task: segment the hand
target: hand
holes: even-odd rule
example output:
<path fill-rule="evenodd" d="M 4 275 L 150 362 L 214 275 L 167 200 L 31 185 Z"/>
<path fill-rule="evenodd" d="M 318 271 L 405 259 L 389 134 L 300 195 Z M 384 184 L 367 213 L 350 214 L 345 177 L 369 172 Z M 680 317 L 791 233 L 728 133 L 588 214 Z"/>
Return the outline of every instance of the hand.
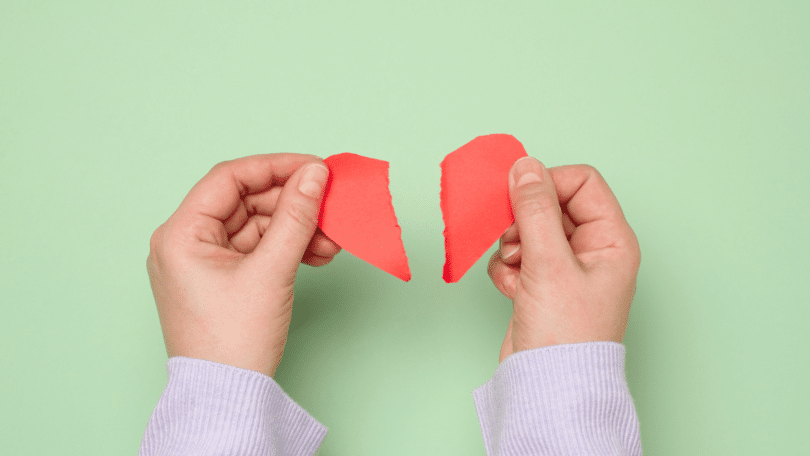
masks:
<path fill-rule="evenodd" d="M 318 157 L 294 154 L 268 154 L 250 156 L 217 164 L 191 190 L 171 217 L 153 232 L 150 242 L 147 269 L 155 298 L 168 355 L 204 359 L 260 372 L 272 377 L 282 357 L 292 312 L 294 282 L 298 266 L 301 262 L 314 266 L 326 265 L 342 249 L 316 229 L 324 186 L 328 176 L 328 169 Z"/>
<path fill-rule="evenodd" d="M 500 247 L 491 258 L 488 270 L 493 283 L 502 293 L 513 301 L 513 312 L 500 353 L 500 362 L 514 352 L 553 345 L 597 341 L 623 341 L 636 284 L 636 278 L 640 264 L 640 248 L 635 234 L 627 222 L 617 200 L 603 178 L 595 168 L 587 165 L 571 165 L 547 169 L 535 158 L 527 157 L 515 162 L 510 171 L 509 180 L 510 196 L 515 222 L 502 236 Z"/>

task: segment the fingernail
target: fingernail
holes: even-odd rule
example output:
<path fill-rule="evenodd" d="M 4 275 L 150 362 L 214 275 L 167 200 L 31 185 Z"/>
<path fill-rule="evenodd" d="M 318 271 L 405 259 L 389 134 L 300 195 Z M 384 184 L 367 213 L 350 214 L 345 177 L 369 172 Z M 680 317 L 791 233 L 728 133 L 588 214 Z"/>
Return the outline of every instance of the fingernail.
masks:
<path fill-rule="evenodd" d="M 299 191 L 312 198 L 317 198 L 320 194 L 327 180 L 329 171 L 324 165 L 317 164 L 307 165 L 299 182 Z"/>
<path fill-rule="evenodd" d="M 516 253 L 519 247 L 516 245 L 506 245 L 502 250 L 502 257 L 503 259 L 507 259 L 512 256 Z"/>
<path fill-rule="evenodd" d="M 510 182 L 513 187 L 519 187 L 534 182 L 542 182 L 542 177 L 545 168 L 541 162 L 534 158 L 526 156 L 528 157 L 523 157 L 516 161 L 512 168 L 514 170 L 510 175 Z"/>

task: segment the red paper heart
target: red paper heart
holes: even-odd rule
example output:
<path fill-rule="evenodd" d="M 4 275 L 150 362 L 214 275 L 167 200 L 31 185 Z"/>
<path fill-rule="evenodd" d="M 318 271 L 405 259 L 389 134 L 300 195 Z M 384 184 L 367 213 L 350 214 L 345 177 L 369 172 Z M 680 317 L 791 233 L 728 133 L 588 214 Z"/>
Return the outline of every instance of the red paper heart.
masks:
<path fill-rule="evenodd" d="M 527 155 L 521 143 L 510 134 L 493 134 L 478 137 L 446 156 L 441 165 L 441 206 L 445 227 L 444 231 L 446 259 L 442 278 L 448 283 L 457 282 L 492 245 L 514 221 L 509 195 L 508 175 L 512 165 L 517 159 Z"/>
<path fill-rule="evenodd" d="M 349 153 L 342 153 L 325 158 L 324 162 L 330 170 L 330 176 L 326 186 L 318 225 L 326 235 L 345 250 L 365 261 L 407 282 L 411 277 L 407 258 L 401 238 L 401 233 L 392 204 L 392 198 L 388 188 L 388 162 Z"/>

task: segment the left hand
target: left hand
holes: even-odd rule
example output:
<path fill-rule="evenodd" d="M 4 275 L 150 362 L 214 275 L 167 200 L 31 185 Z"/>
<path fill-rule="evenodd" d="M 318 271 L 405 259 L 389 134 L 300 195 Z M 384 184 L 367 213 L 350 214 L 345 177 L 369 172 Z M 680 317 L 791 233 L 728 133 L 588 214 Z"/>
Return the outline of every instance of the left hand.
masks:
<path fill-rule="evenodd" d="M 319 267 L 328 263 L 342 249 L 316 228 L 328 169 L 319 157 L 296 154 L 264 154 L 219 163 L 194 186 L 171 217 L 155 230 L 151 238 L 147 267 L 158 311 L 168 356 L 182 356 L 208 360 L 260 372 L 273 378 L 283 353 L 292 313 L 294 280 L 300 262 Z"/>

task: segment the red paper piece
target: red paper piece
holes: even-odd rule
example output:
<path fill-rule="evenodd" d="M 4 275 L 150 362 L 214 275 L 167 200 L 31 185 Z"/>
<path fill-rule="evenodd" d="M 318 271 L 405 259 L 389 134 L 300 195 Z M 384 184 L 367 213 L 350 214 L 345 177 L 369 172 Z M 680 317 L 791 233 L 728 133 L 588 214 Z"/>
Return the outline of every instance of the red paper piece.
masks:
<path fill-rule="evenodd" d="M 521 143 L 509 134 L 493 134 L 478 137 L 446 156 L 441 165 L 441 206 L 445 227 L 444 231 L 446 260 L 444 267 L 443 278 L 447 283 L 457 282 L 492 245 L 514 221 L 508 191 L 508 174 L 514 162 L 527 154 Z"/>
<path fill-rule="evenodd" d="M 398 224 L 392 204 L 392 197 L 389 191 L 388 170 L 388 162 L 349 153 L 342 153 L 328 157 L 324 161 L 330 170 L 330 175 L 326 186 L 318 225 L 326 235 L 345 250 L 365 261 L 407 282 L 411 277 L 407 258 L 401 238 L 401 230 Z"/>

